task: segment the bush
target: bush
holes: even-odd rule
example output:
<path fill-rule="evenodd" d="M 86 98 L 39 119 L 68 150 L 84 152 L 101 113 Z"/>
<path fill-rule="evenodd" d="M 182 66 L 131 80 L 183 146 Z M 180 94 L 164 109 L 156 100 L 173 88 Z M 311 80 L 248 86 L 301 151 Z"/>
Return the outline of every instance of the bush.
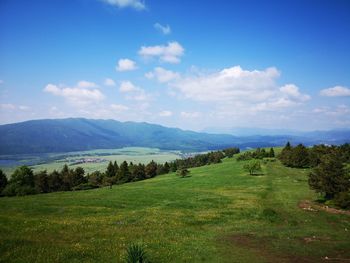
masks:
<path fill-rule="evenodd" d="M 2 195 L 9 196 L 21 196 L 35 194 L 37 193 L 36 189 L 34 187 L 26 185 L 19 185 L 15 183 L 9 183 L 2 192 Z"/>
<path fill-rule="evenodd" d="M 349 191 L 347 192 L 341 192 L 337 194 L 333 200 L 335 205 L 340 207 L 341 208 L 345 209 L 350 208 L 350 193 Z"/>
<path fill-rule="evenodd" d="M 133 244 L 129 245 L 126 252 L 125 261 L 127 263 L 145 263 L 149 262 L 145 249 L 142 245 L 138 244 Z"/>
<path fill-rule="evenodd" d="M 257 173 L 262 171 L 261 165 L 259 161 L 251 161 L 249 162 L 243 166 L 243 169 L 248 172 L 249 172 L 250 176 L 251 175 L 257 174 Z"/>

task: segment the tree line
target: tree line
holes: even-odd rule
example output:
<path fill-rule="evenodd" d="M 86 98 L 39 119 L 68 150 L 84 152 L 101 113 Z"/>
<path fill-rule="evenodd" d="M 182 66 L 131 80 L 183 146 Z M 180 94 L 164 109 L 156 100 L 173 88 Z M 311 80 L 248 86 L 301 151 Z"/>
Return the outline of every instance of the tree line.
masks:
<path fill-rule="evenodd" d="M 84 169 L 81 166 L 71 170 L 66 163 L 60 171 L 55 170 L 49 173 L 45 170 L 34 173 L 30 167 L 26 166 L 21 166 L 16 169 L 11 176 L 10 181 L 1 169 L 0 172 L 0 195 L 5 196 L 25 195 L 61 191 L 83 190 L 106 186 L 112 187 L 112 185 L 143 180 L 155 177 L 155 176 L 177 171 L 181 177 L 185 177 L 188 173 L 188 168 L 196 167 L 221 162 L 223 158 L 232 156 L 240 151 L 239 148 L 228 148 L 221 151 L 210 152 L 205 154 L 200 154 L 184 159 L 180 159 L 162 164 L 152 161 L 147 164 L 135 164 L 124 161 L 118 165 L 118 163 L 110 161 L 104 172 L 96 171 L 86 174 Z"/>
<path fill-rule="evenodd" d="M 281 152 L 279 158 L 285 166 L 299 168 L 312 168 L 312 169 L 308 176 L 308 183 L 311 189 L 320 194 L 325 202 L 329 202 L 343 208 L 350 208 L 350 175 L 349 171 L 350 155 L 350 144 L 348 143 L 338 146 L 315 145 L 315 146 L 308 148 L 301 144 L 294 147 L 288 142 Z"/>
<path fill-rule="evenodd" d="M 264 149 L 258 148 L 254 151 L 248 151 L 243 153 L 239 156 L 237 158 L 238 161 L 241 161 L 255 159 L 272 158 L 276 157 L 275 156 L 275 153 L 273 148 L 270 148 L 269 152 Z"/>

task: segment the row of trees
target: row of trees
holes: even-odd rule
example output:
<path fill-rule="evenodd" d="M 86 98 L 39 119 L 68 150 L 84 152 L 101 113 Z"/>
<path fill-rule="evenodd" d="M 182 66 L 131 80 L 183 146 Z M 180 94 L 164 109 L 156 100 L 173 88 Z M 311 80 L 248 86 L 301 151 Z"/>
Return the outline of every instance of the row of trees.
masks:
<path fill-rule="evenodd" d="M 344 144 L 340 146 L 334 146 L 318 145 L 308 148 L 300 144 L 293 148 L 288 141 L 280 154 L 279 158 L 283 164 L 290 167 L 303 168 L 309 167 L 313 168 L 309 174 L 308 183 L 310 188 L 321 194 L 324 199 L 333 202 L 334 204 L 343 208 L 350 208 L 350 176 L 349 169 L 346 168 L 350 161 L 350 144 Z"/>
<path fill-rule="evenodd" d="M 257 148 L 255 151 L 248 151 L 244 153 L 243 153 L 239 156 L 237 158 L 238 161 L 241 161 L 255 159 L 271 158 L 275 157 L 275 153 L 273 148 L 270 148 L 269 152 L 264 149 Z"/>
<path fill-rule="evenodd" d="M 288 142 L 282 150 L 279 156 L 279 158 L 284 165 L 290 167 L 301 168 L 314 167 L 318 166 L 321 162 L 322 157 L 327 154 L 333 154 L 337 156 L 342 163 L 350 162 L 350 144 L 348 143 L 338 146 L 315 145 L 315 146 L 308 148 L 301 144 L 294 147 Z"/>
<path fill-rule="evenodd" d="M 235 153 L 239 153 L 239 148 L 229 148 L 222 151 L 212 152 L 198 155 L 184 159 L 179 159 L 169 163 L 159 164 L 153 161 L 153 160 L 146 165 L 140 163 L 138 164 L 129 163 L 125 161 L 118 165 L 117 162 L 109 162 L 105 172 L 96 171 L 86 175 L 82 167 L 71 169 L 65 164 L 61 171 L 55 171 L 48 173 L 46 170 L 34 173 L 32 169 L 26 166 L 18 167 L 11 176 L 10 181 L 0 169 L 0 194 L 7 196 L 22 195 L 60 191 L 83 190 L 109 185 L 111 188 L 113 184 L 119 184 L 147 179 L 160 175 L 178 171 L 178 176 L 185 177 L 188 173 L 188 168 L 196 167 L 214 163 L 219 163 L 224 157 L 232 157 Z"/>

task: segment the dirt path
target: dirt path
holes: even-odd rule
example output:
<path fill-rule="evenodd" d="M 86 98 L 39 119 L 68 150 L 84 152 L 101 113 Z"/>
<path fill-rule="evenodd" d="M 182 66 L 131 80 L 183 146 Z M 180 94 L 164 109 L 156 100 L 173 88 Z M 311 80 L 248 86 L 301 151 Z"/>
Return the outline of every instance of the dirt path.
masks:
<path fill-rule="evenodd" d="M 298 207 L 304 210 L 312 212 L 325 211 L 329 213 L 336 214 L 341 214 L 350 215 L 350 211 L 338 209 L 315 203 L 311 201 L 307 200 L 302 200 L 304 201 L 299 202 Z"/>

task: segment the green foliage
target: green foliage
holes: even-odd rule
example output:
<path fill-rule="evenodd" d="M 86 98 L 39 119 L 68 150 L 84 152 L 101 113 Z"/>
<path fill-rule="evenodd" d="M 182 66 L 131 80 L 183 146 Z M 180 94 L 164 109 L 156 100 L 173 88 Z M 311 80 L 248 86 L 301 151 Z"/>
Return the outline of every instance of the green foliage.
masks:
<path fill-rule="evenodd" d="M 227 148 L 223 150 L 224 153 L 226 157 L 230 158 L 234 156 L 233 155 L 237 154 L 241 151 L 239 150 L 241 149 L 233 147 L 231 148 Z"/>
<path fill-rule="evenodd" d="M 310 187 L 317 192 L 323 194 L 326 199 L 333 199 L 335 195 L 340 193 L 349 191 L 350 185 L 349 175 L 346 172 L 343 164 L 336 154 L 330 153 L 331 154 L 324 155 L 321 159 L 321 161 L 318 166 L 313 169 L 309 176 L 308 182 Z"/>
<path fill-rule="evenodd" d="M 39 171 L 41 172 L 35 174 L 35 188 L 38 193 L 46 193 L 50 192 L 49 181 L 49 177 L 46 170 L 42 171 Z"/>
<path fill-rule="evenodd" d="M 244 163 L 243 169 L 248 172 L 249 172 L 250 175 L 255 175 L 259 173 L 260 171 L 260 174 L 262 170 L 261 166 L 260 161 L 254 160 L 255 161 L 251 161 L 245 164 Z"/>
<path fill-rule="evenodd" d="M 148 257 L 146 252 L 144 246 L 139 244 L 132 244 L 128 246 L 126 251 L 125 260 L 126 263 L 149 263 Z"/>
<path fill-rule="evenodd" d="M 1 194 L 1 193 L 8 183 L 8 180 L 6 175 L 0 168 L 0 196 Z"/>
<path fill-rule="evenodd" d="M 145 170 L 146 178 L 151 178 L 156 176 L 157 174 L 157 163 L 152 160 L 149 164 L 146 165 Z"/>
<path fill-rule="evenodd" d="M 267 152 L 265 151 L 267 150 L 258 148 L 254 151 L 248 151 L 241 154 L 237 157 L 237 160 L 240 161 L 255 159 L 261 159 L 270 157 L 274 157 L 274 151 L 272 147 L 269 152 Z"/>
<path fill-rule="evenodd" d="M 341 192 L 336 194 L 333 200 L 335 205 L 341 207 L 339 208 L 348 209 L 350 208 L 350 191 L 346 191 L 348 192 Z"/>
<path fill-rule="evenodd" d="M 184 167 L 182 167 L 177 170 L 177 175 L 183 178 L 187 176 L 190 172 L 189 170 Z"/>

